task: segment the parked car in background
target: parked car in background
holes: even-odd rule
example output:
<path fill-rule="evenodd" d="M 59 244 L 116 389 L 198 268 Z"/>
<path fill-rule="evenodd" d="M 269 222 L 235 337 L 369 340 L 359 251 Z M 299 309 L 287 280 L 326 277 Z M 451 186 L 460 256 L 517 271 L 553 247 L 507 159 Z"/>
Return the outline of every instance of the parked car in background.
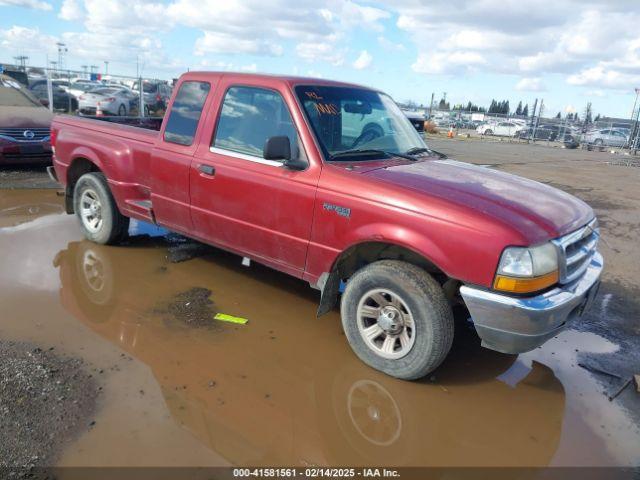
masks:
<path fill-rule="evenodd" d="M 23 86 L 28 87 L 29 83 L 28 76 L 24 71 L 19 70 L 5 69 L 1 70 L 3 74 L 8 76 L 19 82 Z"/>
<path fill-rule="evenodd" d="M 99 111 L 106 115 L 116 115 L 123 116 L 130 115 L 132 110 L 136 108 L 138 97 L 136 93 L 125 87 L 100 87 L 80 95 L 79 100 L 79 110 L 81 114 L 90 115 L 96 115 Z"/>
<path fill-rule="evenodd" d="M 53 109 L 57 111 L 68 112 L 72 112 L 78 110 L 78 99 L 68 92 L 69 82 L 56 80 L 52 80 Z M 49 103 L 47 80 L 46 79 L 33 82 L 29 87 L 31 92 L 40 102 L 43 106 L 48 107 Z"/>
<path fill-rule="evenodd" d="M 615 129 L 600 129 L 598 130 L 594 130 L 587 132 L 584 136 L 584 142 L 590 145 L 599 146 L 606 146 L 623 147 L 629 142 L 629 137 L 619 130 Z"/>
<path fill-rule="evenodd" d="M 403 112 L 417 131 L 422 132 L 424 131 L 425 118 L 424 114 L 416 111 L 408 110 L 403 110 Z"/>
<path fill-rule="evenodd" d="M 72 82 L 70 86 L 67 88 L 67 92 L 73 96 L 77 99 L 83 94 L 100 87 L 102 85 L 96 82 L 86 81 L 78 81 L 76 82 Z"/>
<path fill-rule="evenodd" d="M 164 112 L 171 97 L 172 89 L 166 82 L 156 81 L 150 81 L 144 80 L 143 85 L 144 105 L 150 112 Z M 137 84 L 133 87 L 133 91 L 138 92 L 139 90 L 139 85 Z"/>
<path fill-rule="evenodd" d="M 41 163 L 51 163 L 50 126 L 53 116 L 25 87 L 9 76 L 0 74 L 0 164 Z"/>
<path fill-rule="evenodd" d="M 482 135 L 511 136 L 515 136 L 524 128 L 524 126 L 514 122 L 498 122 L 493 124 L 489 123 L 480 126 L 476 128 L 476 132 Z"/>

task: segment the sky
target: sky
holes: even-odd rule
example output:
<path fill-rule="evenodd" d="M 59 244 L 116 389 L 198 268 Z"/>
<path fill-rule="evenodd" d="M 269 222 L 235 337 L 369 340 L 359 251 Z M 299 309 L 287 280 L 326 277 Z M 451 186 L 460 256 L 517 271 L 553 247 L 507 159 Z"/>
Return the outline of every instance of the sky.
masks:
<path fill-rule="evenodd" d="M 111 74 L 135 75 L 138 67 L 144 76 L 171 79 L 188 70 L 229 70 L 320 77 L 363 84 L 386 91 L 398 102 L 414 101 L 428 106 L 432 92 L 438 101 L 444 93 L 451 104 L 472 102 L 487 107 L 493 98 L 509 100 L 513 111 L 520 100 L 531 107 L 535 99 L 544 99 L 546 116 L 576 111 L 581 115 L 590 101 L 595 114 L 630 118 L 636 87 L 640 87 L 640 0 L 409 0 L 380 1 L 359 0 L 0 0 L 0 62 L 13 62 L 14 55 L 29 55 L 29 65 L 40 66 L 58 58 L 56 42 L 64 42 L 68 49 L 65 61 L 67 67 L 80 70 L 82 65 L 97 65 L 104 74 L 106 60 Z"/>

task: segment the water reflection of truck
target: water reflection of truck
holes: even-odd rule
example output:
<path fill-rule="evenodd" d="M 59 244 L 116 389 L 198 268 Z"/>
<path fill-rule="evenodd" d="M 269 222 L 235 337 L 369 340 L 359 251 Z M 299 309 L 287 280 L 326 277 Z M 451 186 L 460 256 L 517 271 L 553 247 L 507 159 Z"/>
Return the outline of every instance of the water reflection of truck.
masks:
<path fill-rule="evenodd" d="M 548 465 L 559 443 L 564 406 L 564 390 L 552 371 L 539 364 L 514 388 L 495 379 L 512 365 L 515 357 L 481 349 L 475 335 L 461 335 L 456 339 L 450 361 L 438 371 L 438 385 L 428 381 L 407 383 L 383 375 L 353 360 L 344 345 L 333 340 L 340 333 L 334 322 L 300 320 L 314 309 L 314 297 L 305 293 L 305 285 L 265 268 L 253 268 L 251 274 L 233 268 L 237 257 L 221 254 L 200 261 L 208 264 L 169 264 L 172 281 L 168 281 L 164 251 L 162 242 L 153 240 L 130 247 L 105 247 L 85 241 L 72 243 L 54 259 L 60 270 L 62 305 L 79 321 L 149 366 L 159 383 L 172 416 L 211 449 L 237 465 Z M 193 285 L 208 285 L 218 306 L 255 304 L 257 292 L 271 300 L 255 306 L 255 315 L 246 326 L 193 330 L 167 320 L 159 312 L 157 302 Z M 470 369 L 469 356 L 475 360 Z"/>

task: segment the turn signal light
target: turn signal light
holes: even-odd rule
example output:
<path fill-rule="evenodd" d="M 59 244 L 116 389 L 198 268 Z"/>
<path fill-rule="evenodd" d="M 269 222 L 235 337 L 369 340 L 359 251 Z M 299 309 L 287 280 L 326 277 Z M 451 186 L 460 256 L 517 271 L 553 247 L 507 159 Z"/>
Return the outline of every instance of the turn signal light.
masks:
<path fill-rule="evenodd" d="M 557 270 L 541 276 L 528 278 L 513 277 L 502 275 L 497 275 L 494 282 L 494 289 L 501 291 L 513 293 L 530 293 L 542 290 L 557 283 L 560 277 Z"/>

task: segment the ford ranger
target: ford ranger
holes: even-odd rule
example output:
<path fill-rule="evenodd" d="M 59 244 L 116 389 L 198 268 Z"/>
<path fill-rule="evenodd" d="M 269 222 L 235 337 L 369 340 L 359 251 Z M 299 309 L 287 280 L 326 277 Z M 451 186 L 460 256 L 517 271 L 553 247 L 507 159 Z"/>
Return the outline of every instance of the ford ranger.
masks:
<path fill-rule="evenodd" d="M 561 190 L 509 174 L 444 158 L 431 150 L 391 98 L 375 89 L 325 80 L 230 73 L 190 72 L 180 77 L 161 125 L 131 125 L 60 115 L 53 120 L 51 135 L 55 168 L 49 172 L 66 187 L 66 212 L 76 214 L 87 238 L 102 244 L 116 244 L 128 234 L 129 218 L 147 221 L 303 279 L 321 292 L 318 315 L 331 311 L 340 299 L 341 320 L 347 340 L 358 357 L 372 367 L 402 379 L 417 379 L 436 369 L 449 353 L 454 334 L 453 305 L 464 303 L 484 347 L 507 353 L 521 353 L 537 347 L 587 311 L 597 293 L 603 260 L 597 249 L 599 229 L 591 207 Z"/>

